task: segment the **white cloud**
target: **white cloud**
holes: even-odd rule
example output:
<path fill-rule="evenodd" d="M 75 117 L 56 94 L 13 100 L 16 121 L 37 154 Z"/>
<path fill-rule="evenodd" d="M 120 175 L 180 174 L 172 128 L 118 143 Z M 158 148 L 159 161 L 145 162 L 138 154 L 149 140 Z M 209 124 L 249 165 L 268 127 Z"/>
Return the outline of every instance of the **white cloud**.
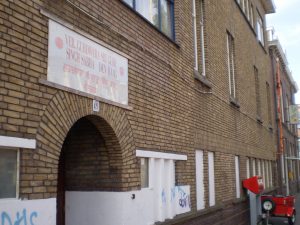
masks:
<path fill-rule="evenodd" d="M 300 45 L 300 25 L 294 25 L 292 26 L 291 26 L 286 29 L 278 30 L 276 31 L 276 35 L 277 35 L 280 41 L 284 46 L 285 47 L 294 47 L 292 46 L 299 47 Z"/>
<path fill-rule="evenodd" d="M 276 11 L 279 12 L 281 12 L 287 10 L 292 7 L 296 4 L 297 4 L 299 0 L 275 0 L 274 2 L 276 7 Z"/>

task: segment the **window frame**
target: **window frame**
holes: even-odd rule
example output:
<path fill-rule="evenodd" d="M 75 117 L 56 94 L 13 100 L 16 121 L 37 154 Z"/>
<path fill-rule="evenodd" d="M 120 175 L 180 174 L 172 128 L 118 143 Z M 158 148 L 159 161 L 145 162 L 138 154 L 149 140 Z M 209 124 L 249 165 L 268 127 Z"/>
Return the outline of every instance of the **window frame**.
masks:
<path fill-rule="evenodd" d="M 264 27 L 264 21 L 262 16 L 261 15 L 257 9 L 256 27 L 257 37 L 258 41 L 263 45 L 261 46 L 265 46 L 265 42 Z"/>
<path fill-rule="evenodd" d="M 204 11 L 205 4 L 204 0 L 199 0 L 199 16 L 200 34 L 200 49 L 201 59 L 200 64 L 202 68 L 201 76 L 206 77 L 206 67 L 205 62 L 206 58 L 205 49 L 205 29 L 205 9 Z"/>
<path fill-rule="evenodd" d="M 1 151 L 1 150 L 16 151 L 17 155 L 16 162 L 17 166 L 16 167 L 16 184 L 15 197 L 0 198 L 0 201 L 4 200 L 8 200 L 13 199 L 11 200 L 18 199 L 19 199 L 20 185 L 20 150 L 19 148 L 7 147 L 0 146 L 0 153 Z"/>
<path fill-rule="evenodd" d="M 260 85 L 259 72 L 257 67 L 255 65 L 254 67 L 254 71 L 255 87 L 255 95 L 256 107 L 257 121 L 261 123 L 262 121 L 261 119 L 262 113 L 261 98 Z"/>
<path fill-rule="evenodd" d="M 174 5 L 174 0 L 166 0 L 170 5 L 171 6 L 170 9 L 171 27 L 171 36 L 168 36 L 168 34 L 162 31 L 162 27 L 161 8 L 161 1 L 163 0 L 157 0 L 158 2 L 158 27 L 156 26 L 143 15 L 136 9 L 136 0 L 132 0 L 132 5 L 128 4 L 125 0 L 121 0 L 122 3 L 126 5 L 130 8 L 137 14 L 140 16 L 149 23 L 156 29 L 161 33 L 170 39 L 170 40 L 175 41 L 176 37 L 175 32 L 175 24 Z"/>
<path fill-rule="evenodd" d="M 270 85 L 267 81 L 266 84 L 266 90 L 267 94 L 266 92 L 267 102 L 268 118 L 268 123 L 270 129 L 272 126 L 272 111 L 271 98 L 271 94 Z"/>
<path fill-rule="evenodd" d="M 226 33 L 226 42 L 227 60 L 228 73 L 229 83 L 229 92 L 231 98 L 236 99 L 236 81 L 235 74 L 236 76 L 235 59 L 235 53 L 234 38 L 232 34 L 228 31 Z"/>

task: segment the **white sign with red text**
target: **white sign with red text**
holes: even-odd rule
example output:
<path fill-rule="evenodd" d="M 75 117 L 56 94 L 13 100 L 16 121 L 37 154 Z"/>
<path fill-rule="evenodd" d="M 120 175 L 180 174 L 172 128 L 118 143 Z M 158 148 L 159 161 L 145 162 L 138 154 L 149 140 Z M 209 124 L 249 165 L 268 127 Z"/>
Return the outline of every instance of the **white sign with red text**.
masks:
<path fill-rule="evenodd" d="M 104 47 L 88 38 L 65 27 L 49 19 L 48 61 L 48 71 L 47 80 L 51 82 L 77 90 L 121 104 L 128 105 L 128 59 L 107 48 Z"/>

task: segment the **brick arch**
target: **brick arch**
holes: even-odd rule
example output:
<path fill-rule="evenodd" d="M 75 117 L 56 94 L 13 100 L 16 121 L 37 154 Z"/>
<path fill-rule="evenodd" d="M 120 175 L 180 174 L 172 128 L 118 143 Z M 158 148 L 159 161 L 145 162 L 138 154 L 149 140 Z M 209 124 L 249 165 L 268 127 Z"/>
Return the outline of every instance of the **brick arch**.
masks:
<path fill-rule="evenodd" d="M 134 183 L 130 179 L 136 180 L 136 176 L 138 173 L 136 166 L 136 160 L 134 156 L 135 145 L 130 124 L 127 118 L 126 111 L 122 108 L 103 103 L 100 106 L 100 112 L 96 113 L 92 112 L 92 100 L 81 96 L 62 91 L 58 91 L 44 110 L 36 136 L 37 144 L 37 148 L 33 155 L 33 164 L 29 165 L 23 165 L 23 174 L 35 173 L 31 178 L 33 185 L 28 185 L 27 189 L 30 194 L 21 192 L 21 197 L 32 198 L 39 198 L 56 197 L 56 192 L 58 163 L 61 151 L 64 141 L 73 125 L 80 119 L 84 117 L 91 121 L 107 141 L 107 145 L 113 145 L 114 148 L 110 156 L 117 159 L 112 161 L 113 168 L 121 161 L 122 163 L 122 169 L 124 176 L 122 176 L 123 190 L 129 190 L 138 188 L 138 184 Z"/>

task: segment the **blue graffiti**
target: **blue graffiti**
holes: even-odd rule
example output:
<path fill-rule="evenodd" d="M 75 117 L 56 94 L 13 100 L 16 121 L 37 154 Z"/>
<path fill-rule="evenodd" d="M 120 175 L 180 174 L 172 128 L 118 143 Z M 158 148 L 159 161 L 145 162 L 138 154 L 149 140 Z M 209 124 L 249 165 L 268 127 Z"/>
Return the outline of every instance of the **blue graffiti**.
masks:
<path fill-rule="evenodd" d="M 179 203 L 180 207 L 184 208 L 189 206 L 190 204 L 190 199 L 189 195 L 182 189 L 183 188 L 177 187 L 178 188 L 178 192 L 180 196 L 179 199 Z"/>
<path fill-rule="evenodd" d="M 174 188 L 171 188 L 171 203 L 176 197 L 176 187 L 172 187 Z"/>
<path fill-rule="evenodd" d="M 14 221 L 11 216 L 6 212 L 2 212 L 1 215 L 1 223 L 0 225 L 36 225 L 36 223 L 34 223 L 34 219 L 38 217 L 38 213 L 34 211 L 29 216 L 29 224 L 27 218 L 27 213 L 26 209 L 23 209 L 21 213 L 19 212 L 16 213 L 16 217 Z"/>
<path fill-rule="evenodd" d="M 163 188 L 161 195 L 162 203 L 165 204 L 166 202 L 166 194 L 164 189 Z"/>

